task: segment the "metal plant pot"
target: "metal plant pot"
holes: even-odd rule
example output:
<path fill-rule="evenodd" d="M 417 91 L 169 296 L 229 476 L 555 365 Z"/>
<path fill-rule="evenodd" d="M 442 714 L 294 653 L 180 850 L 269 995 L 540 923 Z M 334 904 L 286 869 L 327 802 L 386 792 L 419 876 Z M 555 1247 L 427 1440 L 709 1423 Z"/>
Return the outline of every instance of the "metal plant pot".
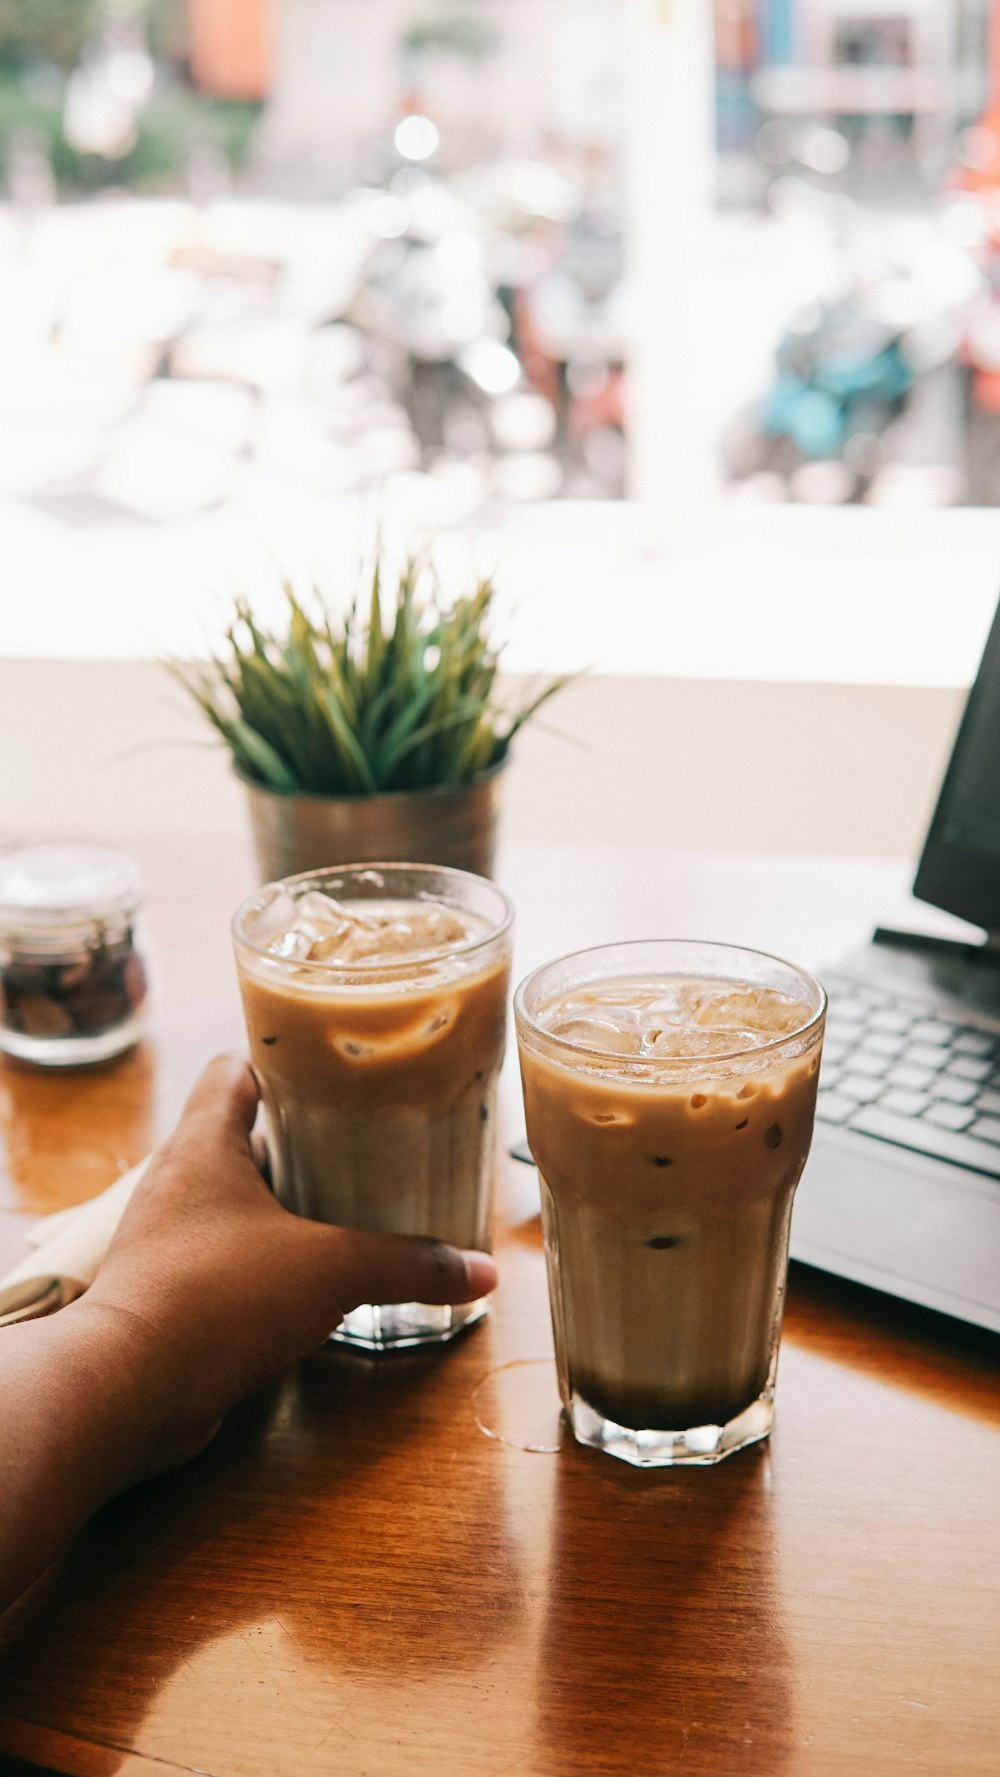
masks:
<path fill-rule="evenodd" d="M 242 778 L 248 797 L 254 843 L 262 882 L 267 882 L 312 869 L 357 862 L 414 862 L 449 865 L 489 878 L 493 869 L 502 766 L 496 766 L 467 785 L 349 797 L 280 793 Z"/>

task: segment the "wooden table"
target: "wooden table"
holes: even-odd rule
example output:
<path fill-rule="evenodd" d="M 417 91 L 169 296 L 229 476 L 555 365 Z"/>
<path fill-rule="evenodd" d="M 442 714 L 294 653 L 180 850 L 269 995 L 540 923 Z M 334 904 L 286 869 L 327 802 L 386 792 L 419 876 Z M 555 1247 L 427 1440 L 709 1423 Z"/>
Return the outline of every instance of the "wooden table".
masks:
<path fill-rule="evenodd" d="M 187 1469 L 113 1504 L 0 1624 L 0 1771 L 42 1767 L 87 1777 L 161 1777 L 178 1769 L 231 1777 L 557 1777 L 711 1773 L 724 1777 L 996 1773 L 1000 1767 L 1000 1339 L 799 1269 L 792 1272 L 773 1440 L 708 1471 L 640 1472 L 559 1439 L 534 1174 L 506 1160 L 501 1176 L 500 1286 L 492 1319 L 449 1350 L 375 1361 L 328 1349 L 232 1417 L 211 1449 Z M 153 1039 L 115 1069 L 50 1077 L 9 1066 L 0 1071 L 0 1124 L 5 1144 L 0 1265 L 17 1256 L 27 1215 L 89 1195 L 169 1127 L 202 1060 L 241 1031 L 225 928 L 226 914 L 252 880 L 247 861 L 220 847 L 143 846 L 160 968 Z M 509 861 L 507 879 L 523 912 L 522 966 L 574 943 L 658 930 L 780 944 L 815 962 L 819 931 L 830 955 L 859 930 L 860 905 L 895 888 L 895 866 L 841 866 L 835 895 L 824 900 L 829 864 L 558 853 L 539 848 Z M 516 1091 L 508 1081 L 508 1132 L 516 1130 Z"/>

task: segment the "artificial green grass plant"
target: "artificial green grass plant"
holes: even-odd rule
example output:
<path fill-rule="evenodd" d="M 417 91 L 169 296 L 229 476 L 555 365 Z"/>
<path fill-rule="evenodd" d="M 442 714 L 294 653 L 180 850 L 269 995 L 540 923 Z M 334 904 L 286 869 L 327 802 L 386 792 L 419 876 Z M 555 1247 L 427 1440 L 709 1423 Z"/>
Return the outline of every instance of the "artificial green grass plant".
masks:
<path fill-rule="evenodd" d="M 385 597 L 382 568 L 376 562 L 369 591 L 356 597 L 345 616 L 335 618 L 317 591 L 304 602 L 286 584 L 287 623 L 278 630 L 261 627 L 245 599 L 237 599 L 224 653 L 205 667 L 178 665 L 173 669 L 228 746 L 237 771 L 250 781 L 287 794 L 362 795 L 464 784 L 504 761 L 515 733 L 565 681 L 550 679 L 536 695 L 512 706 L 495 701 L 500 650 L 490 641 L 494 583 L 488 578 L 451 604 L 442 605 L 435 588 L 424 592 L 425 577 L 412 559 L 400 574 L 392 598 Z"/>

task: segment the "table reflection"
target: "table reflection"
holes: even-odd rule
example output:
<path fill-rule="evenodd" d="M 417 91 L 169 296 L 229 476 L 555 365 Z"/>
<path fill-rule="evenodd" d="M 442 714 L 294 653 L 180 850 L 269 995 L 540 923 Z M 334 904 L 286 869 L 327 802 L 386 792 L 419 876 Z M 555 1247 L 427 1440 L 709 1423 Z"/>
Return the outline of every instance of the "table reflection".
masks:
<path fill-rule="evenodd" d="M 39 1216 L 84 1200 L 101 1191 L 149 1151 L 154 1139 L 154 1059 L 150 1043 L 142 1043 L 127 1056 L 95 1067 L 45 1070 L 5 1058 L 0 1062 L 0 1207 Z"/>
<path fill-rule="evenodd" d="M 747 1777 L 780 1770 L 795 1743 L 795 1690 L 774 1551 L 770 1456 L 759 1446 L 710 1469 L 638 1472 L 599 1455 L 567 1450 L 558 1464 L 546 1614 L 537 1692 L 537 1737 L 549 1756 L 539 1766 L 568 1775 L 584 1769 L 660 1777 L 665 1769 L 741 1771 Z M 614 1524 L 614 1535 L 596 1533 L 599 1523 Z"/>
<path fill-rule="evenodd" d="M 511 1703 L 509 1664 L 523 1660 L 524 1599 L 518 1539 L 506 1501 L 503 1468 L 471 1418 L 457 1447 L 454 1424 L 437 1407 L 451 1353 L 421 1353 L 384 1362 L 324 1351 L 285 1383 L 236 1413 L 213 1448 L 183 1473 L 138 1491 L 106 1509 L 76 1542 L 66 1559 L 15 1607 L 0 1628 L 5 1708 L 23 1719 L 56 1718 L 66 1731 L 193 1767 L 262 1770 L 263 1747 L 286 1746 L 284 1769 L 353 1772 L 371 1771 L 409 1745 L 418 1770 L 466 1769 L 468 1724 L 517 1750 L 531 1720 L 528 1686 Z M 169 1638 L 156 1632 L 160 1614 L 170 1619 Z"/>

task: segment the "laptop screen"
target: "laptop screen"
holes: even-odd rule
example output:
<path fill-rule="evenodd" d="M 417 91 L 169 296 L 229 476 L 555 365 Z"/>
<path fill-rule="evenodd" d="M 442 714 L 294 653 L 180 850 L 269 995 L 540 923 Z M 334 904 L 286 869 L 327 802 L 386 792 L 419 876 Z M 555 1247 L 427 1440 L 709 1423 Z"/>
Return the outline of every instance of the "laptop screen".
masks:
<path fill-rule="evenodd" d="M 973 687 L 970 692 L 917 871 L 913 894 L 994 933 L 1000 933 L 1000 610 L 998 606 Z"/>

